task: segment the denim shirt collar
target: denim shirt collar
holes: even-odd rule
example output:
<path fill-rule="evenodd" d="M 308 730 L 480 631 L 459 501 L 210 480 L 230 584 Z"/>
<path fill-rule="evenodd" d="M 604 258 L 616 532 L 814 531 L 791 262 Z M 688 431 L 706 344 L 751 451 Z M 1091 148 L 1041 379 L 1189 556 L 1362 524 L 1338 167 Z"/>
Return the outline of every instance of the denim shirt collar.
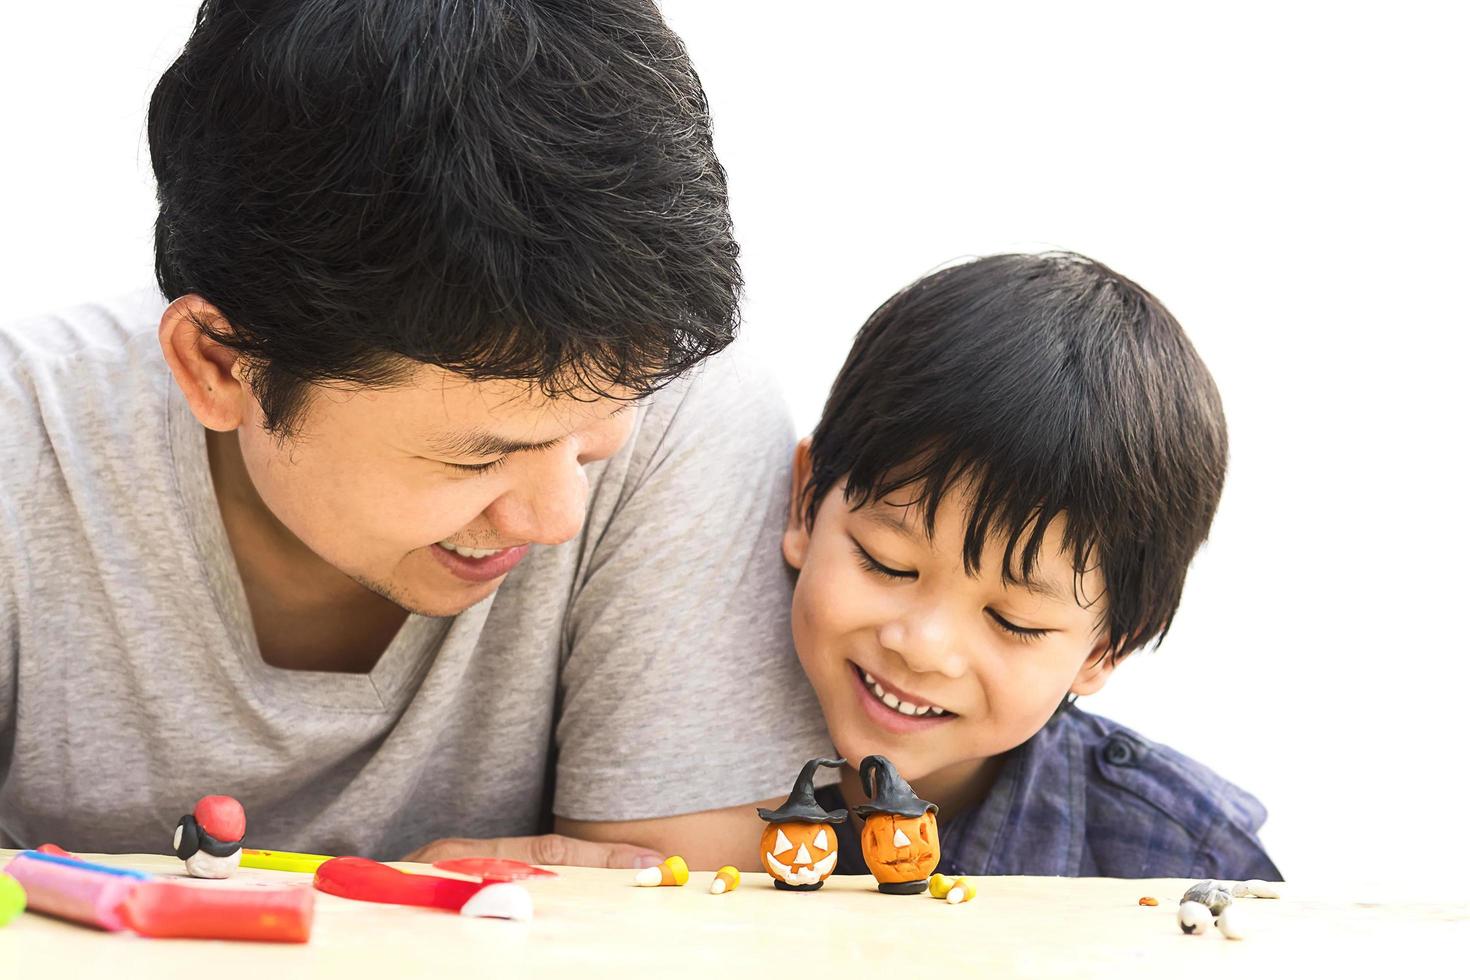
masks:
<path fill-rule="evenodd" d="M 1064 710 L 1036 735 L 1008 753 L 990 792 L 977 808 L 950 821 L 941 828 L 941 872 L 950 874 L 1077 876 L 1082 866 L 1085 837 L 1087 750 L 1076 726 L 1067 724 Z"/>
<path fill-rule="evenodd" d="M 941 811 L 939 872 L 946 874 L 1076 876 L 1082 869 L 1086 824 L 1087 749 L 1077 725 L 1070 723 L 1064 710 L 1031 739 L 1007 753 L 991 790 L 977 808 L 946 821 Z M 867 872 L 861 851 L 859 818 L 852 817 L 835 828 L 839 842 L 838 874 L 862 874 Z M 835 783 L 817 790 L 817 800 L 830 810 L 846 807 Z"/>

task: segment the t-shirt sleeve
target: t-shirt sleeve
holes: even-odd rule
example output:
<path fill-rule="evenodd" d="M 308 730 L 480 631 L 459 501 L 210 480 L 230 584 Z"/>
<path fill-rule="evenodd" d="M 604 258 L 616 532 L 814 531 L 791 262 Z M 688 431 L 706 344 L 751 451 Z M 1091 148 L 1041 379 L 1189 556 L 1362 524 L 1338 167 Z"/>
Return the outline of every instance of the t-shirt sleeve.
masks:
<path fill-rule="evenodd" d="M 16 676 L 19 647 L 18 625 L 19 603 L 17 591 L 19 571 L 13 558 L 12 547 L 16 542 L 7 538 L 11 532 L 7 502 L 0 497 L 0 787 L 4 786 L 9 770 L 15 735 L 15 712 L 17 700 L 17 681 Z"/>
<path fill-rule="evenodd" d="M 10 424 L 0 425 L 0 788 L 4 784 L 9 771 L 15 736 L 19 642 L 20 597 L 23 584 L 21 521 L 19 515 L 21 480 L 28 479 L 34 470 L 33 449 L 28 442 L 34 436 L 23 415 L 25 408 L 12 378 L 13 360 L 6 348 L 5 337 L 0 333 L 0 419 L 8 419 Z"/>
<path fill-rule="evenodd" d="M 737 805 L 786 793 L 802 761 L 831 750 L 818 705 L 795 657 L 789 627 L 791 579 L 781 554 L 793 435 L 784 401 L 764 371 L 728 353 L 717 358 L 680 392 L 666 392 L 649 407 L 634 441 L 632 458 L 615 512 L 595 533 L 570 610 L 556 742 L 558 756 L 553 809 L 558 816 L 583 820 L 645 819 Z"/>

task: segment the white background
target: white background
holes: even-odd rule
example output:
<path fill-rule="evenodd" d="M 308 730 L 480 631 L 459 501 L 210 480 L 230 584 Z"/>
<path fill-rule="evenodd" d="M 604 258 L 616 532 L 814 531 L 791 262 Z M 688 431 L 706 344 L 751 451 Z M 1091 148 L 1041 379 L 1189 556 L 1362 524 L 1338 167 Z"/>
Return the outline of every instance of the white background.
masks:
<path fill-rule="evenodd" d="M 1178 623 L 1162 648 L 1129 662 L 1088 706 L 1188 752 L 1260 796 L 1272 811 L 1263 838 L 1289 879 L 1432 882 L 1470 875 L 1466 812 L 1467 561 L 1464 507 L 1467 202 L 1465 27 L 1446 4 L 1102 4 L 667 0 L 664 12 L 686 41 L 709 94 L 748 275 L 745 335 L 779 371 L 800 428 L 811 427 L 852 334 L 878 302 L 906 282 L 956 257 L 1058 246 L 1094 255 L 1158 294 L 1184 324 L 1220 384 L 1231 426 L 1232 470 L 1211 541 L 1194 566 Z M 148 93 L 192 26 L 193 0 L 19 4 L 0 33 L 3 320 L 126 290 L 149 280 L 153 204 L 142 126 Z"/>

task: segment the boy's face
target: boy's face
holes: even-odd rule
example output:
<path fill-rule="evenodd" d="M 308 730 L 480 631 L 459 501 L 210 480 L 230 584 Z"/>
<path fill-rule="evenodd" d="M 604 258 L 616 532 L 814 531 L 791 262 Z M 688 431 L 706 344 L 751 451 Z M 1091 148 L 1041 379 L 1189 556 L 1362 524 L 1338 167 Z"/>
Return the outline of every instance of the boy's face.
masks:
<path fill-rule="evenodd" d="M 984 760 L 1013 748 L 1041 729 L 1067 693 L 1090 694 L 1101 688 L 1112 668 L 1098 658 L 1105 648 L 1098 629 L 1106 611 L 1101 573 L 1093 568 L 1078 579 L 1060 546 L 1063 529 L 1059 519 L 1048 528 L 1030 588 L 1004 583 L 997 565 L 1005 542 L 987 541 L 980 572 L 966 575 L 961 548 L 968 511 L 964 496 L 952 493 L 941 502 L 932 542 L 925 534 L 920 509 L 878 500 L 852 512 L 844 502 L 841 482 L 825 496 L 809 533 L 800 506 L 800 489 L 806 485 L 811 466 L 804 442 L 796 456 L 792 513 L 782 545 L 787 561 L 799 571 L 792 610 L 794 640 L 801 662 L 819 698 L 834 745 L 850 761 L 876 753 L 889 757 L 908 780 L 920 779 L 951 766 Z"/>

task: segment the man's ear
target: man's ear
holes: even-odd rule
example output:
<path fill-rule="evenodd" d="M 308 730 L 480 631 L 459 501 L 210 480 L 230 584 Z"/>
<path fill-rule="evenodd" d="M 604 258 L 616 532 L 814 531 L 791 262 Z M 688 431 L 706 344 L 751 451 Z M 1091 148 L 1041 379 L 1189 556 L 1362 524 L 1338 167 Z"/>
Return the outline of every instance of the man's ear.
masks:
<path fill-rule="evenodd" d="M 199 324 L 206 323 L 217 329 L 228 329 L 228 323 L 218 309 L 197 294 L 189 294 L 174 300 L 164 312 L 159 327 L 159 339 L 165 359 L 176 382 L 197 420 L 212 431 L 227 432 L 240 428 L 247 418 L 248 390 L 242 379 L 240 356 L 234 351 L 218 343 L 201 330 Z"/>
<path fill-rule="evenodd" d="M 810 541 L 810 534 L 806 521 L 805 508 L 806 488 L 810 478 L 812 465 L 810 452 L 811 438 L 807 437 L 799 441 L 794 452 L 787 526 L 782 539 L 782 552 L 788 564 L 798 570 L 802 568 Z"/>
<path fill-rule="evenodd" d="M 1076 676 L 1070 690 L 1072 694 L 1081 696 L 1095 694 L 1103 688 L 1116 666 L 1116 659 L 1110 656 L 1110 650 L 1104 641 L 1094 649 Z"/>

